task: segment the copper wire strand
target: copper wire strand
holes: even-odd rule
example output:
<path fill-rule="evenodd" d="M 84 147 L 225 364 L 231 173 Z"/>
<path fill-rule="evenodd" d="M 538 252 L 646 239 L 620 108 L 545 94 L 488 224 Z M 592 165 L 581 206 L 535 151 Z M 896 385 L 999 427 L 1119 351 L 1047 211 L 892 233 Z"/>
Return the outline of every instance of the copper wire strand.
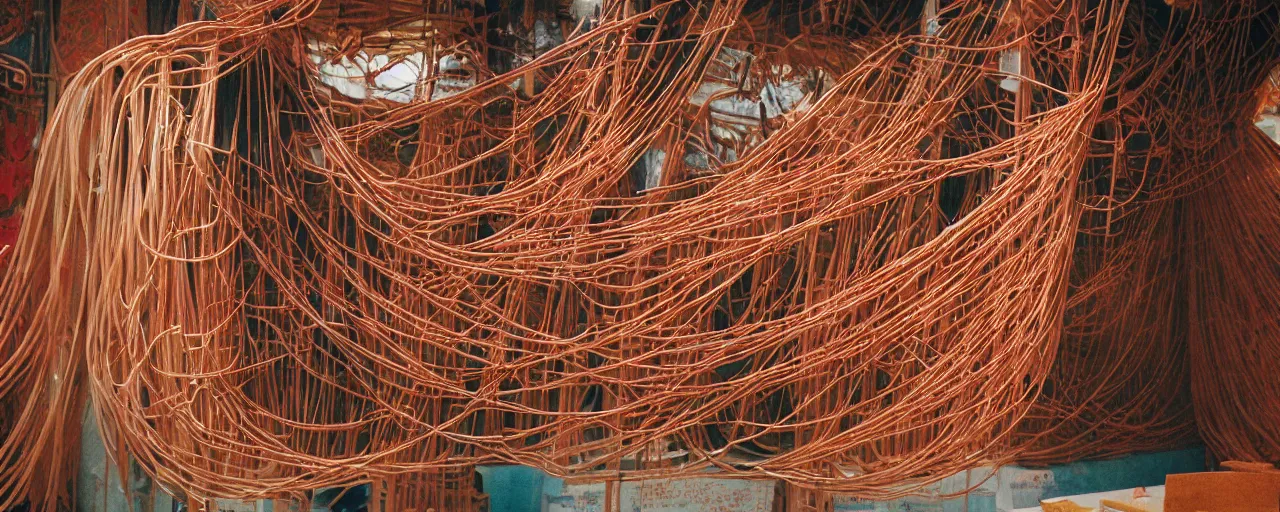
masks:
<path fill-rule="evenodd" d="M 703 476 L 777 479 L 817 492 L 891 499 L 965 469 L 1016 462 L 1043 464 L 1205 443 L 1219 457 L 1280 462 L 1280 380 L 1258 364 L 1280 356 L 1274 219 L 1280 218 L 1280 153 L 1251 123 L 1277 50 L 1274 37 L 1255 48 L 1250 25 L 1277 15 L 1260 1 L 1175 11 L 1165 20 L 1132 1 L 944 2 L 937 34 L 921 34 L 921 20 L 886 14 L 853 0 L 798 7 L 779 1 L 780 17 L 748 0 L 655 3 L 648 9 L 607 1 L 593 27 L 565 28 L 565 43 L 501 70 L 483 60 L 495 47 L 474 29 L 480 15 L 445 2 L 217 1 L 219 20 L 187 23 L 167 34 L 133 39 L 93 60 L 71 80 L 47 126 L 21 233 L 0 286 L 0 510 L 28 500 L 39 511 L 69 502 L 81 412 L 87 400 L 121 474 L 131 461 L 181 498 L 307 498 L 313 489 L 370 482 L 386 510 L 470 510 L 473 465 L 515 462 L 586 480 Z M 345 98 L 320 81 L 307 47 L 313 41 L 333 42 L 334 59 L 382 50 L 392 64 L 440 51 L 467 55 L 476 86 L 439 99 L 422 92 L 406 103 Z M 813 78 L 795 109 L 756 118 L 718 111 L 714 99 L 764 99 L 764 85 Z M 655 147 L 667 155 L 656 188 L 635 185 L 637 161 Z M 1001 88 L 1000 56 L 1016 50 L 1024 65 L 1013 92 Z M 804 22 L 800 35 L 786 32 L 787 9 Z M 711 83 L 723 86 L 700 105 L 690 99 Z M 753 52 L 749 61 L 728 65 L 730 52 Z"/>

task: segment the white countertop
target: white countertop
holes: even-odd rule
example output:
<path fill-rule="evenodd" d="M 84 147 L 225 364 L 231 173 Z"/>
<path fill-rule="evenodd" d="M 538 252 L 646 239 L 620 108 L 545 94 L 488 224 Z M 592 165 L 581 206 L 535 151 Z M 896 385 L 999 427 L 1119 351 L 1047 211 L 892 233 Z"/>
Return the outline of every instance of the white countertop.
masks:
<path fill-rule="evenodd" d="M 1118 490 L 1070 496 L 1066 496 L 1042 500 L 1046 502 L 1053 502 L 1065 500 L 1069 500 L 1080 506 L 1098 508 L 1102 499 L 1124 502 L 1132 500 L 1134 488 Z M 1164 486 L 1153 486 L 1145 488 L 1150 497 L 1143 500 L 1153 512 L 1159 512 L 1163 510 Z M 1040 506 L 1015 509 L 1011 512 L 1043 512 Z"/>

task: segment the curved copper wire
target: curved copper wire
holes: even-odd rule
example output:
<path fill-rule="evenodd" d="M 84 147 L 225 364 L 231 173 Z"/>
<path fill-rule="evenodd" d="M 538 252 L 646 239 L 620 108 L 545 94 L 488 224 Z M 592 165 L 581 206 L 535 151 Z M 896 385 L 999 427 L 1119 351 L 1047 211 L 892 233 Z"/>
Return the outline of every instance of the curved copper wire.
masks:
<path fill-rule="evenodd" d="M 376 481 L 384 509 L 468 509 L 469 465 L 513 461 L 565 475 L 612 479 L 703 474 L 776 478 L 823 491 L 885 498 L 978 464 L 1075 460 L 1193 443 L 1192 415 L 1215 454 L 1275 461 L 1276 441 L 1255 417 L 1275 423 L 1277 380 L 1250 361 L 1276 355 L 1269 304 L 1276 151 L 1247 126 L 1277 45 L 1254 35 L 1276 8 L 1249 2 L 1161 14 L 1127 1 L 948 2 L 941 9 L 937 34 L 922 33 L 919 15 L 850 0 L 807 7 L 736 0 L 606 5 L 593 27 L 567 28 L 566 43 L 501 70 L 484 58 L 498 49 L 475 30 L 477 14 L 443 3 L 313 1 L 218 2 L 220 21 L 185 24 L 167 35 L 135 39 L 95 59 L 71 81 L 47 132 L 22 234 L 0 290 L 0 393 L 12 414 L 1 432 L 0 508 L 28 499 L 40 509 L 65 501 L 76 432 L 68 432 L 87 394 L 118 463 L 132 459 L 170 490 L 188 497 L 300 497 L 319 487 Z M 432 100 L 430 71 L 413 102 L 351 101 L 319 82 L 306 44 L 331 39 L 340 53 L 380 47 L 392 61 L 424 52 L 465 56 L 476 87 Z M 807 81 L 798 108 L 753 118 L 717 111 L 712 98 L 757 98 L 780 81 Z M 640 190 L 635 163 L 655 147 L 666 154 L 658 187 Z M 1023 63 L 1012 91 L 1002 88 L 1001 57 Z"/>

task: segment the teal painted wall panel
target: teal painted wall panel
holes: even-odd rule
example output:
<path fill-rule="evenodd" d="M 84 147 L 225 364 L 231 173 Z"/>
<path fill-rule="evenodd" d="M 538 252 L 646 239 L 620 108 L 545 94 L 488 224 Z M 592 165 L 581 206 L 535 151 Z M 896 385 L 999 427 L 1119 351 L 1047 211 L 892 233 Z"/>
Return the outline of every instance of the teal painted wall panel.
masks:
<path fill-rule="evenodd" d="M 989 474 L 990 470 L 973 470 L 967 483 L 963 472 L 931 487 L 933 495 L 915 496 L 889 501 L 860 500 L 849 497 L 837 497 L 836 512 L 872 511 L 882 512 L 996 512 L 1037 505 L 1041 499 L 1143 486 L 1163 485 L 1166 474 L 1205 471 L 1205 452 L 1202 447 L 1174 451 L 1131 455 L 1109 460 L 1090 461 L 1040 468 L 1003 467 L 979 488 L 965 496 L 946 498 L 940 496 L 963 490 L 968 483 L 976 484 Z M 567 504 L 563 480 L 525 466 L 486 466 L 478 469 L 484 479 L 484 489 L 489 494 L 492 512 L 540 512 L 550 503 L 564 508 Z M 583 510 L 590 509 L 589 504 L 579 504 Z"/>
<path fill-rule="evenodd" d="M 1041 499 L 1137 487 L 1163 485 L 1167 474 L 1174 474 L 1206 471 L 1206 454 L 1203 446 L 1182 450 L 1131 455 L 1109 460 L 1085 461 L 1050 467 L 1053 474 L 1053 485 L 1045 489 L 1045 494 Z M 1038 503 L 1030 503 L 1016 507 L 1033 506 Z"/>
<path fill-rule="evenodd" d="M 476 469 L 481 475 L 485 492 L 489 494 L 491 512 L 541 512 L 545 480 L 559 480 L 535 468 L 510 465 L 512 466 L 481 466 Z"/>

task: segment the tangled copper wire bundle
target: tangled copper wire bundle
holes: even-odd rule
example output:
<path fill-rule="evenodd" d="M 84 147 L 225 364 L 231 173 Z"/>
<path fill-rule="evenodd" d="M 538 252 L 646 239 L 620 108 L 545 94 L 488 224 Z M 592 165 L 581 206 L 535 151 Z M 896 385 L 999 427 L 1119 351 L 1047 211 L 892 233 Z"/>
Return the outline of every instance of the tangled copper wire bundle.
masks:
<path fill-rule="evenodd" d="M 384 509 L 469 509 L 469 466 L 480 463 L 525 463 L 559 474 L 611 479 L 703 474 L 779 478 L 806 488 L 884 498 L 980 464 L 1061 461 L 1185 445 L 1200 435 L 1220 456 L 1279 461 L 1280 380 L 1257 362 L 1277 356 L 1276 263 L 1280 154 L 1249 122 L 1277 52 L 1277 8 L 1265 2 L 1206 2 L 1178 10 L 1153 2 L 1058 0 L 913 2 L 711 0 L 608 3 L 577 27 L 536 2 L 506 19 L 466 2 L 312 0 L 217 3 L 218 19 L 132 40 L 93 60 L 70 83 L 47 130 L 21 236 L 0 289 L 1 508 L 27 500 L 47 510 L 66 500 L 76 432 L 67 431 L 88 397 L 117 463 L 132 459 L 171 491 L 187 497 L 301 497 L 310 489 L 373 481 Z M 356 55 L 378 51 L 388 64 L 417 58 L 424 68 L 409 101 L 346 97 L 318 79 L 317 63 Z M 564 42 L 503 60 L 504 24 L 560 29 Z M 439 94 L 448 76 L 470 78 L 475 86 Z M 759 112 L 724 111 L 724 100 Z"/>

